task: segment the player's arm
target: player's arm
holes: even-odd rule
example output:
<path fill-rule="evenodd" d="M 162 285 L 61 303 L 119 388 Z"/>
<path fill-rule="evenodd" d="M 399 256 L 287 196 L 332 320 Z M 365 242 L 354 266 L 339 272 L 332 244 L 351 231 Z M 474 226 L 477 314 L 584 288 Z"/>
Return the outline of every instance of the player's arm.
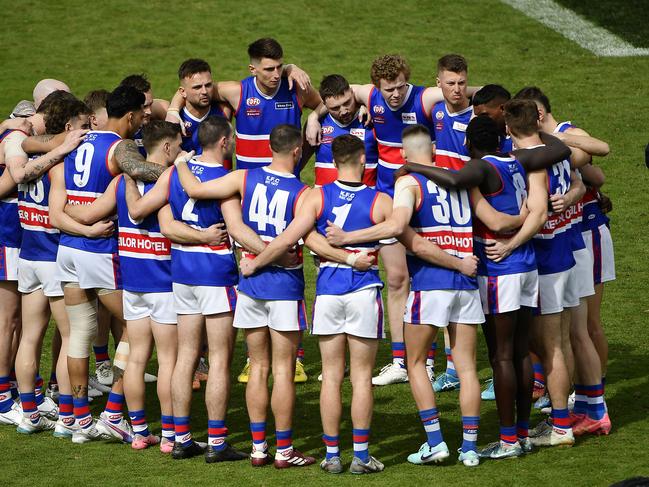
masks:
<path fill-rule="evenodd" d="M 398 180 L 395 186 L 395 196 L 390 217 L 371 227 L 346 233 L 339 227 L 330 222 L 326 231 L 328 243 L 337 247 L 359 243 L 375 241 L 396 237 L 402 234 L 411 219 L 418 195 L 418 183 L 411 176 L 404 176 Z M 380 205 L 385 208 L 390 206 L 391 202 L 388 195 L 380 193 L 375 205 Z"/>
<path fill-rule="evenodd" d="M 186 244 L 195 244 L 218 245 L 223 243 L 224 238 L 227 238 L 227 233 L 222 229 L 222 225 L 213 225 L 203 230 L 199 230 L 191 227 L 180 221 L 175 220 L 170 205 L 167 204 L 158 211 L 158 217 L 161 233 L 175 243 Z"/>
<path fill-rule="evenodd" d="M 529 149 L 517 149 L 511 152 L 523 166 L 527 172 L 538 171 L 549 168 L 554 164 L 564 160 L 570 159 L 572 150 L 557 138 L 552 135 L 545 133 L 540 133 L 540 136 L 545 146 L 537 147 Z"/>
<path fill-rule="evenodd" d="M 62 164 L 53 168 L 50 172 L 51 182 L 49 196 L 49 214 L 50 224 L 54 227 L 66 233 L 91 238 L 107 237 L 113 234 L 115 224 L 111 221 L 100 221 L 88 226 L 81 224 L 65 213 L 64 209 L 67 202 L 67 195 L 65 187 L 64 174 L 64 168 Z"/>
<path fill-rule="evenodd" d="M 23 117 L 12 118 L 3 120 L 0 124 L 0 133 L 10 130 L 18 130 L 23 132 L 27 134 L 31 133 L 32 129 L 32 125 L 30 121 Z"/>
<path fill-rule="evenodd" d="M 528 174 L 528 184 L 529 188 L 528 197 L 526 203 L 529 213 L 518 232 L 510 239 L 487 240 L 486 245 L 486 253 L 489 259 L 499 262 L 508 256 L 518 247 L 531 239 L 543 226 L 547 219 L 547 204 L 548 200 L 547 183 L 547 174 L 545 170 L 532 172 Z"/>
<path fill-rule="evenodd" d="M 106 218 L 114 213 L 116 208 L 116 187 L 122 175 L 113 178 L 104 193 L 89 205 L 77 205 L 65 204 L 64 212 L 80 223 L 87 225 L 91 225 L 98 221 Z"/>
<path fill-rule="evenodd" d="M 609 145 L 605 142 L 589 135 L 587 132 L 580 128 L 576 127 L 572 127 L 564 132 L 553 134 L 570 147 L 579 149 L 593 156 L 598 156 L 603 157 L 608 155 L 610 151 Z"/>
<path fill-rule="evenodd" d="M 490 203 L 486 200 L 481 192 L 478 188 L 471 189 L 471 203 L 474 214 L 492 231 L 498 233 L 510 231 L 521 227 L 527 216 L 527 209 L 524 204 L 519 215 L 512 215 L 498 211 L 492 207 Z"/>
<path fill-rule="evenodd" d="M 153 120 L 165 120 L 168 108 L 170 104 L 169 101 L 162 99 L 154 99 L 151 108 L 152 113 L 151 115 Z"/>
<path fill-rule="evenodd" d="M 88 130 L 77 130 L 64 133 L 64 138 L 62 143 L 47 153 L 32 160 L 28 160 L 27 155 L 22 148 L 22 143 L 26 136 L 21 132 L 13 132 L 6 137 L 5 142 L 5 163 L 12 177 L 17 184 L 29 182 L 39 177 L 61 161 L 70 152 L 75 149 L 85 136 Z"/>
<path fill-rule="evenodd" d="M 220 202 L 221 211 L 226 224 L 227 230 L 231 237 L 250 253 L 257 254 L 261 253 L 265 249 L 266 244 L 252 228 L 245 224 L 242 217 L 241 203 L 238 196 L 234 196 Z"/>
<path fill-rule="evenodd" d="M 409 162 L 402 167 L 404 171 L 417 173 L 422 175 L 428 179 L 445 188 L 453 188 L 466 189 L 475 187 L 481 185 L 488 176 L 490 165 L 485 161 L 481 159 L 470 159 L 460 171 L 452 171 L 441 168 Z"/>
<path fill-rule="evenodd" d="M 435 104 L 444 100 L 443 91 L 438 87 L 427 87 L 422 94 L 422 105 L 426 114 L 430 115 Z M 471 98 L 474 94 L 482 88 L 482 86 L 468 86 L 466 91 L 467 97 Z"/>
<path fill-rule="evenodd" d="M 579 175 L 573 170 L 571 172 L 570 189 L 564 194 L 554 194 L 550 195 L 550 202 L 553 212 L 557 213 L 561 213 L 571 206 L 577 203 L 584 196 L 586 189 Z"/>
<path fill-rule="evenodd" d="M 47 134 L 30 136 L 24 139 L 22 143 L 22 148 L 27 154 L 46 153 L 54 149 L 63 143 L 67 134 L 66 132 L 62 132 L 56 135 L 52 134 Z"/>
<path fill-rule="evenodd" d="M 156 211 L 167 203 L 169 188 L 169 181 L 174 167 L 170 167 L 165 170 L 152 188 L 145 194 L 141 195 L 134 180 L 128 175 L 124 176 L 125 184 L 125 197 L 129 214 L 134 220 L 139 220 L 144 218 Z"/>
<path fill-rule="evenodd" d="M 312 88 L 310 77 L 306 72 L 294 64 L 285 64 L 283 67 L 282 76 L 288 79 L 289 87 L 291 90 L 295 82 L 299 88 L 303 90 L 308 90 L 308 88 Z"/>
<path fill-rule="evenodd" d="M 4 171 L 0 177 L 0 199 L 6 198 L 16 191 L 16 184 L 11 175 L 9 171 Z"/>
<path fill-rule="evenodd" d="M 175 163 L 181 184 L 189 197 L 196 199 L 226 199 L 236 195 L 241 195 L 243 191 L 243 183 L 246 171 L 242 170 L 233 171 L 222 177 L 204 182 L 199 181 L 191 171 L 184 160 L 178 161 Z"/>
<path fill-rule="evenodd" d="M 122 172 L 127 174 L 133 178 L 145 182 L 155 182 L 164 171 L 164 167 L 158 164 L 147 161 L 140 152 L 136 143 L 132 140 L 128 139 L 124 139 L 118 143 L 114 149 L 113 156 L 108 158 L 113 173 Z"/>
<path fill-rule="evenodd" d="M 605 176 L 603 170 L 599 167 L 592 164 L 588 164 L 579 169 L 582 176 L 584 183 L 594 188 L 598 189 L 602 187 L 605 183 Z"/>

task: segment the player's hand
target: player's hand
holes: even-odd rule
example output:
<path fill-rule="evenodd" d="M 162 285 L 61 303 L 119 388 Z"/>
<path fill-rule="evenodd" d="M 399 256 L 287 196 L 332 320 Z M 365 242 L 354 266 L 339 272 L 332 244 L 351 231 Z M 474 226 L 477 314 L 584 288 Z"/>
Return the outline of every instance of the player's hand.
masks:
<path fill-rule="evenodd" d="M 300 258 L 296 248 L 292 248 L 284 254 L 276 262 L 279 266 L 286 268 L 292 268 L 297 267 L 300 263 Z"/>
<path fill-rule="evenodd" d="M 495 262 L 499 262 L 509 256 L 514 249 L 510 246 L 506 240 L 494 239 L 489 239 L 485 241 L 485 249 L 487 257 Z"/>
<path fill-rule="evenodd" d="M 562 213 L 568 206 L 567 201 L 565 195 L 557 194 L 552 194 L 549 200 L 551 207 L 552 211 L 556 213 Z"/>
<path fill-rule="evenodd" d="M 471 255 L 461 259 L 458 267 L 458 271 L 465 275 L 469 277 L 475 277 L 477 273 L 477 267 L 479 260 L 475 255 Z"/>
<path fill-rule="evenodd" d="M 88 231 L 86 236 L 90 238 L 105 238 L 109 237 L 113 234 L 114 230 L 114 222 L 107 220 L 100 220 L 89 227 Z"/>
<path fill-rule="evenodd" d="M 246 277 L 250 276 L 256 272 L 255 261 L 244 256 L 240 261 L 239 266 L 240 264 L 240 271 L 243 276 Z"/>
<path fill-rule="evenodd" d="M 186 163 L 194 157 L 195 151 L 191 150 L 193 151 L 185 152 L 187 151 L 181 151 L 174 161 L 174 165 L 177 165 L 181 163 Z"/>
<path fill-rule="evenodd" d="M 613 206 L 612 201 L 608 196 L 603 193 L 599 192 L 598 195 L 598 203 L 600 208 L 603 213 L 608 213 L 612 211 L 613 210 Z"/>
<path fill-rule="evenodd" d="M 32 123 L 24 117 L 18 117 L 11 119 L 7 119 L 4 123 L 7 130 L 18 130 L 23 132 L 27 134 L 32 134 Z"/>
<path fill-rule="evenodd" d="M 312 146 L 316 146 L 320 145 L 321 141 L 321 124 L 314 112 L 308 116 L 305 133 L 307 142 Z"/>
<path fill-rule="evenodd" d="M 58 148 L 61 154 L 62 155 L 66 155 L 76 149 L 80 143 L 84 140 L 85 136 L 89 131 L 85 129 L 71 130 L 66 136 L 62 144 Z"/>
<path fill-rule="evenodd" d="M 366 271 L 370 269 L 375 263 L 375 257 L 365 252 L 360 252 L 353 265 L 353 269 L 354 268 L 360 271 Z"/>
<path fill-rule="evenodd" d="M 223 245 L 227 243 L 229 239 L 229 235 L 226 229 L 224 223 L 216 223 L 203 230 L 202 231 L 203 243 L 207 245 L 214 246 Z"/>
<path fill-rule="evenodd" d="M 327 219 L 326 237 L 329 244 L 333 246 L 339 247 L 343 246 L 347 244 L 346 238 L 347 234 L 343 229 Z"/>
<path fill-rule="evenodd" d="M 289 88 L 289 90 L 293 88 L 294 83 L 296 83 L 302 91 L 307 91 L 311 85 L 311 81 L 309 75 L 303 70 L 295 65 L 292 65 L 290 72 L 287 77 Z"/>
<path fill-rule="evenodd" d="M 410 174 L 410 169 L 407 164 L 403 164 L 394 174 L 394 180 L 396 183 L 396 180 L 403 176 Z"/>
<path fill-rule="evenodd" d="M 364 105 L 361 105 L 359 109 L 357 118 L 359 122 L 363 123 L 364 126 L 367 127 L 372 124 L 372 119 L 371 115 L 368 110 Z"/>

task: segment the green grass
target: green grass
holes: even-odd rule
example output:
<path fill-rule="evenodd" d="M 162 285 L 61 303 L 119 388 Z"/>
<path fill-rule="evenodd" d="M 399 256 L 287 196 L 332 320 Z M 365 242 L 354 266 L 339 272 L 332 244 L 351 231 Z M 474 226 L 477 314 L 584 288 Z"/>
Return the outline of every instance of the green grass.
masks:
<path fill-rule="evenodd" d="M 371 452 L 387 464 L 383 475 L 356 479 L 347 474 L 334 479 L 340 483 L 474 485 L 605 485 L 633 475 L 649 475 L 645 454 L 649 411 L 647 370 L 649 341 L 646 336 L 649 308 L 647 293 L 649 252 L 647 194 L 649 175 L 643 161 L 649 103 L 646 93 L 649 58 L 599 58 L 498 1 L 448 2 L 312 2 L 301 0 L 260 5 L 251 1 L 191 2 L 92 2 L 67 1 L 2 3 L 0 113 L 8 113 L 19 99 L 30 98 L 33 83 L 46 76 L 65 80 L 79 97 L 95 87 L 111 89 L 128 73 L 147 71 L 157 97 L 170 98 L 177 84 L 176 67 L 187 57 L 203 57 L 212 63 L 215 79 L 240 79 L 247 76 L 246 44 L 259 37 L 273 35 L 283 44 L 287 60 L 306 68 L 316 84 L 326 73 L 339 72 L 355 82 L 368 82 L 371 59 L 385 52 L 400 52 L 411 61 L 413 83 L 434 84 L 436 59 L 447 52 L 460 52 L 469 59 L 471 84 L 502 83 L 513 92 L 526 85 L 538 84 L 548 93 L 558 120 L 568 119 L 611 144 L 612 154 L 600 162 L 608 178 L 606 189 L 613 199 L 612 228 L 616 247 L 618 280 L 607 286 L 602 314 L 612 350 L 606 395 L 614 426 L 611 437 L 582 439 L 570 450 L 544 450 L 514 462 L 486 462 L 474 470 L 450 462 L 440 467 L 414 467 L 405 462 L 406 455 L 417 449 L 424 438 L 408 385 L 376 389 Z M 207 466 L 199 459 L 176 463 L 153 449 L 139 453 L 119 444 L 75 445 L 44 435 L 25 437 L 4 426 L 0 430 L 3 476 L 15 486 L 47 481 L 53 485 L 98 482 L 110 485 L 206 485 L 215 483 L 265 485 L 281 483 L 322 484 L 333 481 L 315 467 L 278 472 L 271 468 L 252 470 L 247 464 Z M 323 453 L 319 415 L 319 359 L 315 339 L 306 338 L 308 383 L 298 388 L 294 430 L 297 447 L 320 458 Z M 243 386 L 234 384 L 228 421 L 233 443 L 242 449 L 249 446 Z M 452 449 L 460 445 L 461 429 L 457 392 L 439 396 L 444 437 Z M 497 417 L 493 402 L 482 406 L 480 444 L 496 439 Z M 206 419 L 202 392 L 193 401 L 193 427 L 198 439 L 206 436 Z M 347 463 L 350 459 L 351 423 L 346 411 L 342 426 L 342 445 Z M 148 415 L 154 429 L 159 429 L 159 414 L 153 398 L 155 387 L 149 386 Z M 483 343 L 478 352 L 480 377 L 490 376 Z M 313 295 L 313 271 L 307 264 L 309 301 Z M 381 348 L 378 365 L 388 361 L 388 341 Z M 233 373 L 237 373 L 244 357 L 239 345 Z M 345 407 L 349 407 L 350 385 L 344 385 Z M 44 353 L 43 372 L 49 368 L 49 352 Z M 103 400 L 91 408 L 98 414 Z"/>

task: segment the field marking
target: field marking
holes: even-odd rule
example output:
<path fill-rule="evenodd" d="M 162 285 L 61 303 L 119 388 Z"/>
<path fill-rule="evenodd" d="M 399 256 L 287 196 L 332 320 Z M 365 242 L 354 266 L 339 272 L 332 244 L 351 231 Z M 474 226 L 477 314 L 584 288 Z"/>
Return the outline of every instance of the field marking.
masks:
<path fill-rule="evenodd" d="M 500 0 L 504 3 L 518 10 L 527 16 L 536 20 L 567 38 L 575 42 L 585 49 L 598 56 L 611 57 L 644 56 L 649 55 L 649 48 L 638 48 L 620 38 L 609 31 L 586 20 L 575 13 L 551 0 Z"/>

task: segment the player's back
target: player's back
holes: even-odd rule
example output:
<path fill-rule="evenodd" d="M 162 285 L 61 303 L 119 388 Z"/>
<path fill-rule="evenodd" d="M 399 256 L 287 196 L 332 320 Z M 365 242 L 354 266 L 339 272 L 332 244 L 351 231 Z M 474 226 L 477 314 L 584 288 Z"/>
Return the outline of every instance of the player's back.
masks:
<path fill-rule="evenodd" d="M 91 131 L 86 136 L 83 142 L 73 151 L 64 158 L 64 177 L 68 204 L 75 205 L 88 205 L 104 193 L 114 176 L 109 169 L 109 157 L 112 147 L 123 139 L 117 134 L 110 131 Z M 98 238 L 89 238 L 72 235 L 61 232 L 60 245 L 94 253 L 116 253 L 117 249 L 116 237 Z"/>
<path fill-rule="evenodd" d="M 411 217 L 410 225 L 416 233 L 438 245 L 441 249 L 454 256 L 464 258 L 473 254 L 473 240 L 471 210 L 469 196 L 466 190 L 448 190 L 437 185 L 420 174 L 409 174 L 416 179 L 419 185 L 422 197 L 419 205 Z M 424 261 L 412 255 L 407 255 L 409 273 L 411 277 L 411 290 L 416 291 L 449 289 L 456 290 L 477 289 L 477 281 L 456 271 L 434 265 Z"/>
<path fill-rule="evenodd" d="M 241 81 L 241 90 L 239 104 L 235 111 L 236 125 L 236 151 L 237 169 L 251 169 L 269 165 L 272 159 L 272 154 L 269 142 L 270 134 L 274 127 L 281 124 L 287 124 L 301 128 L 301 105 L 295 87 L 288 89 L 288 79 L 282 78 L 276 92 L 272 95 L 266 95 L 257 87 L 256 78 L 251 76 Z"/>
<path fill-rule="evenodd" d="M 262 168 L 247 170 L 242 201 L 242 214 L 244 223 L 254 230 L 264 242 L 270 242 L 288 226 L 294 218 L 296 205 L 302 192 L 308 187 L 293 175 L 275 171 L 263 166 Z M 291 269 L 272 265 L 264 268 L 252 276 L 241 278 L 239 288 L 241 292 L 258 299 L 273 300 L 302 300 L 304 292 L 304 280 L 302 268 L 302 249 L 298 245 L 299 264 Z"/>
<path fill-rule="evenodd" d="M 347 232 L 368 228 L 375 224 L 372 214 L 378 194 L 377 190 L 370 188 L 365 185 L 352 186 L 336 181 L 319 188 L 322 194 L 322 210 L 316 222 L 316 231 L 325 236 L 329 220 Z M 321 258 L 319 271 L 316 284 L 316 295 L 339 295 L 353 292 L 370 287 L 382 286 L 378 270 L 378 264 L 373 265 L 369 271 L 359 271 L 348 265 L 329 261 Z M 343 247 L 347 252 L 365 252 L 374 256 L 376 263 L 378 259 L 379 241 Z"/>
<path fill-rule="evenodd" d="M 328 113 L 322 122 L 320 145 L 317 146 L 315 154 L 315 186 L 322 186 L 334 182 L 337 178 L 337 170 L 333 163 L 333 156 L 331 145 L 334 139 L 339 136 L 350 134 L 355 136 L 364 142 L 366 161 L 363 182 L 369 186 L 374 187 L 376 184 L 376 172 L 378 160 L 378 152 L 376 140 L 373 130 L 365 127 L 356 117 L 347 125 L 343 125 Z"/>
<path fill-rule="evenodd" d="M 448 111 L 445 101 L 441 101 L 434 106 L 432 112 L 432 117 L 434 121 L 435 141 L 435 164 L 438 166 L 458 170 L 462 168 L 469 159 L 468 150 L 466 146 L 466 130 L 473 114 L 473 107 L 470 106 L 463 110 L 452 113 Z"/>
<path fill-rule="evenodd" d="M 528 272 L 536 269 L 536 260 L 533 246 L 531 242 L 526 242 L 512 252 L 507 258 L 500 262 L 496 262 L 486 257 L 485 240 L 490 239 L 510 238 L 516 231 L 501 233 L 491 232 L 483 222 L 475 217 L 474 224 L 474 234 L 475 254 L 479 257 L 478 274 L 484 276 L 494 276 Z M 497 171 L 502 183 L 502 189 L 492 194 L 482 194 L 495 210 L 510 215 L 518 215 L 528 192 L 527 179 L 525 170 L 518 160 L 510 156 L 499 156 L 489 155 L 481 158 L 486 161 Z"/>
<path fill-rule="evenodd" d="M 190 285 L 213 286 L 223 287 L 236 285 L 238 278 L 237 268 L 232 247 L 229 240 L 224 244 L 218 245 L 196 244 L 192 245 L 172 243 L 171 268 L 173 282 Z M 205 229 L 217 223 L 224 223 L 219 200 L 196 200 L 188 197 L 181 184 L 177 172 L 174 167 L 170 175 L 168 200 L 175 219 L 197 229 Z M 188 164 L 189 169 L 202 182 L 222 177 L 229 172 L 220 164 L 201 161 L 193 158 Z"/>
<path fill-rule="evenodd" d="M 171 256 L 170 241 L 161 233 L 156 211 L 141 220 L 134 220 L 130 217 L 126 200 L 126 185 L 124 180 L 121 176 L 116 187 L 116 193 L 118 224 L 118 246 L 123 288 L 128 291 L 135 292 L 171 292 Z M 138 190 L 142 196 L 156 184 L 137 181 Z"/>

